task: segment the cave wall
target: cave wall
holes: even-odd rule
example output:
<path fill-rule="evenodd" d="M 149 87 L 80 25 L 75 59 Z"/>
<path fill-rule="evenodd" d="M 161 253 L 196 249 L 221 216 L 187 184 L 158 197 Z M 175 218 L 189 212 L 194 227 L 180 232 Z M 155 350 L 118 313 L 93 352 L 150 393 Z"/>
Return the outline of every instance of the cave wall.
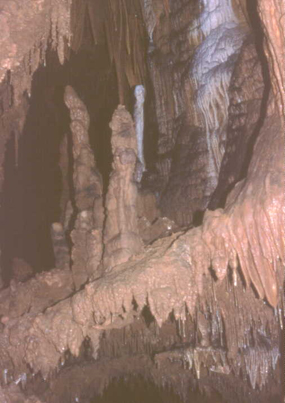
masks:
<path fill-rule="evenodd" d="M 149 46 L 148 63 L 154 87 L 159 134 L 158 147 L 159 160 L 156 166 L 159 172 L 160 204 L 162 212 L 181 226 L 190 225 L 207 206 L 210 198 L 217 184 L 222 159 L 224 154 L 227 131 L 229 98 L 227 94 L 233 70 L 243 42 L 249 31 L 249 26 L 246 15 L 242 13 L 235 2 L 224 1 L 204 2 L 189 1 L 169 2 L 169 9 L 158 8 L 157 2 L 153 2 L 153 13 L 155 20 L 153 39 Z"/>
<path fill-rule="evenodd" d="M 229 100 L 229 105 L 227 131 L 227 137 L 225 143 L 225 153 L 221 163 L 221 167 L 217 185 L 211 197 L 208 207 L 212 209 L 224 206 L 227 196 L 236 183 L 246 177 L 255 142 L 259 134 L 260 128 L 264 122 L 269 94 L 269 79 L 267 69 L 263 75 L 263 70 L 266 66 L 262 67 L 260 58 L 257 52 L 255 39 L 252 34 L 245 41 L 243 45 L 238 59 L 236 63 L 228 94 Z"/>

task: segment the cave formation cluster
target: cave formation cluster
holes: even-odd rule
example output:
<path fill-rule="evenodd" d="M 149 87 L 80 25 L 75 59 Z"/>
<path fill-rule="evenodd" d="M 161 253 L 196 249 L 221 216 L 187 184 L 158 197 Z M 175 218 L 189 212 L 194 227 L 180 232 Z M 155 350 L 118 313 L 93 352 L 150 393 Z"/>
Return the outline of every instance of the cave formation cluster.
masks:
<path fill-rule="evenodd" d="M 34 273 L 17 258 L 14 262 L 14 275 L 8 286 L 0 279 L 0 401 L 51 403 L 72 401 L 89 402 L 93 395 L 102 393 L 111 381 L 137 375 L 164 388 L 171 387 L 183 401 L 187 401 L 190 390 L 197 390 L 209 399 L 217 392 L 225 402 L 266 402 L 282 397 L 282 338 L 284 334 L 284 129 L 285 100 L 284 95 L 284 28 L 281 23 L 284 13 L 281 0 L 258 0 L 253 4 L 245 0 L 138 0 L 131 2 L 124 0 L 27 0 L 21 4 L 11 0 L 0 6 L 0 191 L 5 181 L 4 159 L 9 137 L 14 136 L 16 157 L 29 106 L 33 76 L 39 67 L 48 63 L 47 53 L 55 51 L 62 66 L 86 44 L 86 25 L 94 47 L 103 44 L 108 47 L 109 61 L 116 77 L 118 101 L 109 124 L 112 165 L 108 183 L 104 183 L 95 155 L 101 151 L 92 149 L 88 106 L 71 83 L 64 86 L 62 97 L 69 119 L 69 130 L 62 134 L 58 163 L 62 180 L 59 221 L 51 223 L 50 233 L 55 259 L 55 269 Z M 151 162 L 143 152 L 143 134 L 145 146 L 155 130 L 157 138 L 155 157 Z"/>

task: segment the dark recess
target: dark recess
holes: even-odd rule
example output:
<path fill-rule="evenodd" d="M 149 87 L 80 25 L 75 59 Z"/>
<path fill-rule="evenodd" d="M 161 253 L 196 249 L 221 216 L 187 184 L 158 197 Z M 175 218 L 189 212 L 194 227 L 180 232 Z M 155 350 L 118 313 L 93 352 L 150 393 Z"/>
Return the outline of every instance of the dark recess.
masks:
<path fill-rule="evenodd" d="M 1 258 L 5 284 L 8 284 L 12 276 L 12 258 L 17 257 L 22 258 L 32 266 L 35 272 L 54 268 L 54 259 L 49 226 L 60 219 L 60 199 L 62 188 L 61 172 L 58 165 L 60 143 L 65 133 L 69 133 L 70 179 L 70 189 L 72 198 L 72 150 L 69 114 L 63 100 L 64 89 L 66 85 L 72 85 L 88 109 L 90 120 L 89 137 L 98 168 L 103 177 L 105 193 L 107 189 L 112 162 L 111 143 L 111 130 L 109 126 L 113 113 L 119 103 L 116 72 L 114 65 L 110 63 L 106 42 L 95 46 L 90 30 L 89 24 L 85 24 L 84 40 L 78 53 L 71 52 L 65 64 L 61 67 L 56 52 L 48 49 L 46 66 L 40 66 L 33 77 L 30 105 L 23 132 L 19 142 L 19 162 L 17 168 L 15 158 L 15 141 L 13 134 L 7 146 L 5 161 L 5 180 L 1 196 L 0 235 L 0 247 L 3 253 Z M 155 156 L 157 137 L 152 86 L 148 79 L 145 109 L 145 155 L 147 166 L 151 166 Z M 129 88 L 127 107 L 132 114 L 134 104 L 133 89 Z"/>
<path fill-rule="evenodd" d="M 22 258 L 31 265 L 36 272 L 50 269 L 54 267 L 54 259 L 50 233 L 50 225 L 60 218 L 61 173 L 58 165 L 59 159 L 59 146 L 64 134 L 70 132 L 69 125 L 70 121 L 68 111 L 64 104 L 63 97 L 64 88 L 68 84 L 72 85 L 87 106 L 90 116 L 90 142 L 97 160 L 97 164 L 106 185 L 111 168 L 111 154 L 109 121 L 115 108 L 118 104 L 116 78 L 113 69 L 107 66 L 109 62 L 106 47 L 100 46 L 88 50 L 82 49 L 76 54 L 71 54 L 69 60 L 62 67 L 58 61 L 57 56 L 53 51 L 48 51 L 46 67 L 42 66 L 34 73 L 30 102 L 30 107 L 19 143 L 19 151 L 18 166 L 16 166 L 15 147 L 15 139 L 13 134 L 7 146 L 5 161 L 5 180 L 1 196 L 0 235 L 0 241 L 2 253 L 1 261 L 3 268 L 5 285 L 12 277 L 12 258 L 17 257 Z M 70 177 L 70 185 L 72 185 L 72 164 L 71 162 Z M 69 152 L 71 157 L 71 146 Z"/>

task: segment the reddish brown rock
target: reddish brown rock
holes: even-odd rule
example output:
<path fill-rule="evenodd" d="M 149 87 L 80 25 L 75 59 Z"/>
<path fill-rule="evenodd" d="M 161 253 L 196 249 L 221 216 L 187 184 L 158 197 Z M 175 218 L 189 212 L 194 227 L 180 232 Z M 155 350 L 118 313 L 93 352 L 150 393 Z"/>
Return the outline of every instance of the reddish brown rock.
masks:
<path fill-rule="evenodd" d="M 177 225 L 172 221 L 166 217 L 160 217 L 151 224 L 144 216 L 139 219 L 139 232 L 142 239 L 145 244 L 149 244 L 158 239 L 169 235 L 178 230 Z"/>
<path fill-rule="evenodd" d="M 111 174 L 106 200 L 106 211 L 107 217 L 104 232 L 104 262 L 105 270 L 110 271 L 114 267 L 129 260 L 132 256 L 138 254 L 142 248 L 142 242 L 140 238 L 138 230 L 137 207 L 137 200 L 138 190 L 133 178 L 137 157 L 137 140 L 133 121 L 131 116 L 124 106 L 120 105 L 114 113 L 110 125 L 112 132 L 112 138 L 111 138 L 113 157 L 113 170 Z"/>
<path fill-rule="evenodd" d="M 68 225 L 70 217 L 70 197 L 71 199 L 69 181 L 70 162 L 68 152 L 68 138 L 67 134 L 65 134 L 60 145 L 60 153 L 59 166 L 61 171 L 62 189 L 60 203 L 61 214 L 61 218 L 60 222 L 65 227 L 63 228 L 68 229 Z"/>
<path fill-rule="evenodd" d="M 73 148 L 74 167 L 73 168 L 73 179 L 75 195 L 75 203 L 77 210 L 77 216 L 75 222 L 75 227 L 71 233 L 71 237 L 73 242 L 72 255 L 72 269 L 75 285 L 78 288 L 89 279 L 97 278 L 99 274 L 98 269 L 102 255 L 102 231 L 104 218 L 102 200 L 102 178 L 97 168 L 92 151 L 89 144 L 88 132 L 89 126 L 89 116 L 86 108 L 72 87 L 67 86 L 65 90 L 64 100 L 70 111 Z"/>

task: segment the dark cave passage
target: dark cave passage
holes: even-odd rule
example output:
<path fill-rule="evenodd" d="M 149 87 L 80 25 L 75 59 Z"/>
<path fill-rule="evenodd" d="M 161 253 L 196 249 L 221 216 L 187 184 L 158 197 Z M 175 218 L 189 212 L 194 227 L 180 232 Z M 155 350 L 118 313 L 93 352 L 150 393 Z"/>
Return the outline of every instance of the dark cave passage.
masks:
<path fill-rule="evenodd" d="M 1 197 L 1 225 L 0 240 L 5 283 L 7 284 L 12 277 L 13 258 L 20 258 L 27 262 L 37 272 L 53 268 L 55 263 L 50 232 L 51 224 L 60 220 L 60 199 L 63 188 L 62 175 L 59 165 L 60 145 L 65 134 L 68 133 L 69 185 L 72 198 L 72 152 L 69 114 L 63 100 L 64 87 L 72 84 L 87 107 L 90 118 L 89 137 L 97 166 L 103 178 L 104 194 L 107 190 L 112 161 L 111 144 L 111 130 L 109 126 L 113 113 L 119 102 L 115 68 L 110 62 L 106 44 L 91 47 L 88 43 L 88 33 L 85 42 L 77 53 L 71 52 L 69 60 L 61 67 L 56 53 L 50 50 L 47 55 L 46 66 L 40 66 L 33 77 L 31 96 L 29 100 L 30 105 L 23 131 L 18 141 L 14 134 L 8 143 L 5 161 L 5 180 Z M 145 155 L 147 166 L 155 159 L 157 136 L 152 91 L 150 82 L 145 107 L 146 120 Z M 127 106 L 132 114 L 134 105 L 133 89 L 129 88 L 129 101 Z"/>
<path fill-rule="evenodd" d="M 67 114 L 63 111 L 60 119 L 57 113 L 60 94 L 52 83 L 52 75 L 48 69 L 41 67 L 34 76 L 29 110 L 19 142 L 18 149 L 18 165 L 16 160 L 14 139 L 12 138 L 8 144 L 5 161 L 5 179 L 2 196 L 1 224 L 1 235 L 2 261 L 7 282 L 11 277 L 12 258 L 17 257 L 22 258 L 32 266 L 34 270 L 39 271 L 53 267 L 54 262 L 51 241 L 49 233 L 51 223 L 58 220 L 59 214 L 59 203 L 61 188 L 60 170 L 58 166 L 59 152 L 59 146 L 62 136 L 68 127 Z"/>
<path fill-rule="evenodd" d="M 66 85 L 72 85 L 86 106 L 90 117 L 89 138 L 98 169 L 103 179 L 103 190 L 106 195 L 112 166 L 111 131 L 109 125 L 114 111 L 119 103 L 118 77 L 114 61 L 110 61 L 110 56 L 105 32 L 97 43 L 94 39 L 90 19 L 86 13 L 80 46 L 76 51 L 70 50 L 64 65 L 60 64 L 56 52 L 49 48 L 46 57 L 46 64 L 40 66 L 33 76 L 31 95 L 29 99 L 29 109 L 23 131 L 17 140 L 14 134 L 8 144 L 5 159 L 5 181 L 1 197 L 1 214 L 0 247 L 3 252 L 1 258 L 5 284 L 13 277 L 13 258 L 23 259 L 37 272 L 53 268 L 55 264 L 54 255 L 50 233 L 51 224 L 60 220 L 61 214 L 61 197 L 64 185 L 59 163 L 61 151 L 60 146 L 64 136 L 68 134 L 69 185 L 70 197 L 73 198 L 73 163 L 69 113 L 63 101 L 63 95 Z M 145 158 L 147 168 L 153 169 L 158 136 L 154 102 L 154 95 L 151 81 L 148 76 L 146 87 L 144 145 Z M 134 88 L 125 83 L 124 96 L 127 109 L 133 114 L 135 99 L 133 94 Z"/>
<path fill-rule="evenodd" d="M 34 75 L 29 109 L 22 134 L 18 141 L 13 134 L 7 146 L 5 161 L 5 180 L 1 197 L 1 226 L 0 239 L 5 282 L 10 281 L 12 274 L 12 259 L 16 257 L 24 259 L 36 272 L 49 269 L 55 266 L 50 231 L 51 224 L 60 220 L 60 200 L 62 189 L 62 178 L 59 166 L 60 148 L 61 141 L 66 133 L 70 136 L 69 124 L 70 120 L 68 111 L 63 101 L 63 93 L 66 85 L 71 84 L 76 88 L 89 110 L 91 123 L 89 132 L 91 145 L 94 151 L 98 166 L 103 175 L 106 183 L 111 169 L 111 155 L 109 122 L 117 102 L 116 80 L 112 80 L 114 76 L 111 70 L 107 75 L 104 70 L 106 61 L 103 50 L 91 53 L 83 51 L 71 56 L 70 61 L 61 66 L 55 53 L 50 52 L 47 58 L 47 67 L 41 66 Z M 72 183 L 72 161 L 70 161 L 70 183 Z M 99 73 L 100 68 L 104 73 L 104 77 Z M 69 157 L 73 158 L 69 149 Z M 115 96 L 108 96 L 109 92 Z M 100 59 L 102 64 L 97 64 Z"/>

